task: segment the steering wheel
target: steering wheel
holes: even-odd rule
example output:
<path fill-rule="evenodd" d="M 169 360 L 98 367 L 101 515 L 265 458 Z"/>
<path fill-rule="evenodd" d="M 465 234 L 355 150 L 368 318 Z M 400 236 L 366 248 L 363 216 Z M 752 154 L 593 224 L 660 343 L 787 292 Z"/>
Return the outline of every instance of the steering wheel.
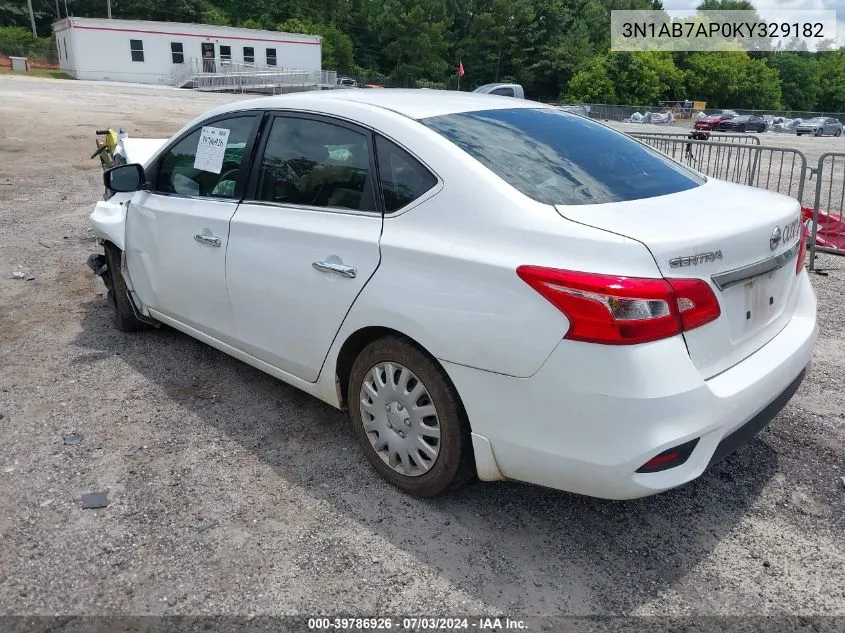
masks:
<path fill-rule="evenodd" d="M 218 183 L 227 180 L 236 180 L 238 171 L 240 170 L 240 166 L 230 167 L 227 171 L 221 173 L 221 175 L 218 180 Z"/>

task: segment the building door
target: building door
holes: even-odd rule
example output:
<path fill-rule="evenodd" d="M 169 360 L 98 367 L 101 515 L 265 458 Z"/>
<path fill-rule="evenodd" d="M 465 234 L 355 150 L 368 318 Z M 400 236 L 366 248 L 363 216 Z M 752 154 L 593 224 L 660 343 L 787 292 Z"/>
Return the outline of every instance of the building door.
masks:
<path fill-rule="evenodd" d="M 201 45 L 203 72 L 209 72 L 211 73 L 216 72 L 216 64 L 215 60 L 216 56 L 214 43 L 202 43 Z"/>

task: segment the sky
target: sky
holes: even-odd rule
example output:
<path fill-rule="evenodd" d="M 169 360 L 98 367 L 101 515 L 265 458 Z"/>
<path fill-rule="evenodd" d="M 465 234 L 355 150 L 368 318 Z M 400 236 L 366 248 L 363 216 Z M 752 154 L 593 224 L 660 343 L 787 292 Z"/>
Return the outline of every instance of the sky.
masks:
<path fill-rule="evenodd" d="M 824 9 L 837 11 L 837 44 L 841 46 L 845 45 L 845 0 L 751 0 L 761 17 L 766 18 L 767 10 L 801 10 Z M 701 0 L 663 0 L 664 8 L 671 14 L 671 10 L 692 10 L 699 4 Z"/>

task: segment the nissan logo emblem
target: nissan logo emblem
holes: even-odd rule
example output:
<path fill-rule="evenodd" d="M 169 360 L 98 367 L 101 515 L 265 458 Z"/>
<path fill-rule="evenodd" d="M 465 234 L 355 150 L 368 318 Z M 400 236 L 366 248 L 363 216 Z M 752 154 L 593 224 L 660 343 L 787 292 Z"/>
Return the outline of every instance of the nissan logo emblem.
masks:
<path fill-rule="evenodd" d="M 776 227 L 772 233 L 771 237 L 769 242 L 770 250 L 775 250 L 780 243 L 781 239 L 781 227 Z"/>

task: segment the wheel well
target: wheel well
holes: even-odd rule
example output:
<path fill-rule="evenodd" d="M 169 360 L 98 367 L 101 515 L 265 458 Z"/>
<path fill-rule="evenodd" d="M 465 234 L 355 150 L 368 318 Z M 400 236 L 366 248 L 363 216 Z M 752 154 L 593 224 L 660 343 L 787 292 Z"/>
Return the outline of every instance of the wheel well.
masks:
<path fill-rule="evenodd" d="M 391 335 L 404 337 L 425 351 L 419 344 L 400 332 L 390 328 L 378 326 L 364 327 L 350 335 L 342 346 L 337 359 L 335 372 L 338 390 L 338 398 L 342 409 L 346 409 L 347 405 L 346 399 L 350 374 L 356 358 L 367 345 L 374 341 Z"/>

